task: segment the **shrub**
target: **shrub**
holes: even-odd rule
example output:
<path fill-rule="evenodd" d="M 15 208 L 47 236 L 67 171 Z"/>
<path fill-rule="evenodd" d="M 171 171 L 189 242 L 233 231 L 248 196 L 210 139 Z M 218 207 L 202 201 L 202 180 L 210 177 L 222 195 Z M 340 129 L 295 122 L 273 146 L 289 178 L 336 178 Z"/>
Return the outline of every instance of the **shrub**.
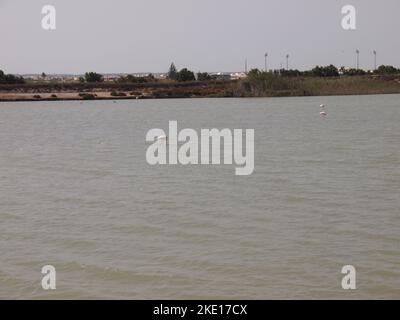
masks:
<path fill-rule="evenodd" d="M 123 97 L 127 96 L 127 94 L 123 92 L 118 92 L 114 90 L 112 91 L 111 91 L 110 95 L 114 97 Z"/>
<path fill-rule="evenodd" d="M 80 97 L 84 100 L 91 100 L 95 99 L 96 95 L 89 93 L 79 93 L 79 97 Z"/>

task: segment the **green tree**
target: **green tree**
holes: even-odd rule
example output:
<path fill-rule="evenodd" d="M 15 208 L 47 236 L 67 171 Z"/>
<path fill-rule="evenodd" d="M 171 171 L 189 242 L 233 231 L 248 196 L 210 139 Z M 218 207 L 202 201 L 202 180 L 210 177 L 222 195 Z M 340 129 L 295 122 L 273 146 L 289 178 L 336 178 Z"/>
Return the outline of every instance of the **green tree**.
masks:
<path fill-rule="evenodd" d="M 25 79 L 22 78 L 24 77 L 20 77 L 10 74 L 5 74 L 1 69 L 0 72 L 0 84 L 21 84 L 25 83 Z"/>
<path fill-rule="evenodd" d="M 317 66 L 311 70 L 311 75 L 319 77 L 335 77 L 339 76 L 339 71 L 335 66 L 331 64 L 331 65 L 323 67 Z"/>
<path fill-rule="evenodd" d="M 202 72 L 204 73 L 199 72 L 198 74 L 197 72 L 197 80 L 200 81 L 208 81 L 212 80 L 212 78 L 210 74 L 206 72 Z"/>
<path fill-rule="evenodd" d="M 177 80 L 177 78 L 178 72 L 176 67 L 174 63 L 172 63 L 169 69 L 168 73 L 167 78 L 171 80 Z"/>
<path fill-rule="evenodd" d="M 247 76 L 249 77 L 247 78 L 256 78 L 260 77 L 262 73 L 261 72 L 260 70 L 256 68 L 257 69 L 252 69 L 248 72 Z"/>
<path fill-rule="evenodd" d="M 289 77 L 297 77 L 303 74 L 298 70 L 296 69 L 285 70 L 287 69 L 283 69 L 279 71 L 282 76 Z"/>
<path fill-rule="evenodd" d="M 377 74 L 384 75 L 396 74 L 400 73 L 400 69 L 398 69 L 392 66 L 381 65 L 376 71 Z"/>
<path fill-rule="evenodd" d="M 366 75 L 366 72 L 364 70 L 360 69 L 350 68 L 352 69 L 345 70 L 343 74 L 347 76 L 357 76 Z"/>
<path fill-rule="evenodd" d="M 178 72 L 176 79 L 176 80 L 180 82 L 195 81 L 195 77 L 194 73 L 186 68 L 183 68 L 182 70 Z"/>
<path fill-rule="evenodd" d="M 92 83 L 99 82 L 103 82 L 104 80 L 104 79 L 102 75 L 94 72 L 87 72 L 84 77 L 86 82 Z"/>

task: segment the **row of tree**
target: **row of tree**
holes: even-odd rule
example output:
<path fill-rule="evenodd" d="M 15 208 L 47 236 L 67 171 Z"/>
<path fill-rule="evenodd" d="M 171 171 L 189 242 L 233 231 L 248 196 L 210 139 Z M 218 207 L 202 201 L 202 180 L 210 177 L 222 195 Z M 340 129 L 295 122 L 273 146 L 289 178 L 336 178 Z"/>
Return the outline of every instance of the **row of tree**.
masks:
<path fill-rule="evenodd" d="M 381 65 L 375 72 L 377 74 L 383 75 L 400 74 L 400 69 L 398 69 L 392 66 Z"/>
<path fill-rule="evenodd" d="M 179 72 L 173 63 L 172 63 L 168 72 L 167 77 L 170 80 L 181 82 L 192 81 L 196 80 L 195 74 L 191 71 L 186 68 L 182 68 Z M 153 75 L 150 74 L 145 77 L 139 77 L 132 75 L 128 75 L 120 77 L 116 82 L 123 83 L 142 83 L 155 82 L 157 81 Z M 102 82 L 104 81 L 104 77 L 100 74 L 95 72 L 87 72 L 84 76 L 80 78 L 81 82 L 87 82 L 91 83 Z M 206 73 L 200 73 L 199 76 L 199 80 L 205 81 L 206 80 L 211 80 L 211 77 Z"/>
<path fill-rule="evenodd" d="M 317 66 L 311 70 L 301 71 L 296 69 L 286 70 L 287 69 L 274 70 L 272 73 L 275 75 L 279 75 L 287 77 L 296 77 L 300 76 L 311 77 L 339 77 L 340 75 L 349 76 L 357 76 L 369 74 L 365 70 L 352 68 L 348 69 L 344 67 L 338 68 L 333 65 L 328 66 Z M 392 66 L 388 66 L 382 65 L 372 73 L 379 75 L 387 75 L 400 74 L 400 70 Z M 248 73 L 249 77 L 253 77 L 258 76 L 263 72 L 257 69 L 253 69 Z"/>
<path fill-rule="evenodd" d="M 196 79 L 195 74 L 191 71 L 186 68 L 184 68 L 179 71 L 177 69 L 174 63 L 172 63 L 169 69 L 167 76 L 168 79 L 180 82 L 195 81 Z"/>
<path fill-rule="evenodd" d="M 368 73 L 361 69 L 347 69 L 343 67 L 339 68 L 339 69 L 333 65 L 328 66 L 317 66 L 310 70 L 304 71 L 300 71 L 296 69 L 292 70 L 280 69 L 282 70 L 274 70 L 271 74 L 289 77 L 296 77 L 300 76 L 315 77 L 337 77 L 341 75 L 351 76 L 364 75 Z M 217 79 L 208 73 L 205 72 L 196 74 L 184 67 L 179 72 L 174 63 L 172 63 L 167 74 L 167 78 L 172 81 L 182 82 L 195 81 L 209 81 Z M 141 83 L 156 82 L 154 75 L 150 74 L 145 77 L 138 77 L 131 75 L 124 76 L 116 80 L 120 83 Z M 23 77 L 7 74 L 0 70 L 0 84 L 20 84 L 25 83 Z M 81 82 L 93 83 L 104 82 L 104 76 L 95 72 L 87 72 L 84 76 L 80 78 Z M 392 66 L 382 65 L 373 73 L 379 75 L 387 75 L 400 74 L 400 70 Z M 249 77 L 257 77 L 264 73 L 258 69 L 253 69 L 248 74 Z M 46 76 L 43 72 L 42 77 L 45 78 Z"/>
<path fill-rule="evenodd" d="M 188 68 L 184 68 L 179 71 L 177 69 L 174 63 L 172 63 L 170 67 L 168 72 L 167 77 L 170 80 L 181 82 L 194 81 L 206 81 L 217 80 L 218 76 L 212 75 L 206 72 L 198 72 L 196 75 L 193 71 L 186 69 Z"/>
<path fill-rule="evenodd" d="M 20 84 L 25 83 L 25 80 L 21 77 L 10 74 L 5 74 L 1 69 L 0 72 L 0 84 Z"/>
<path fill-rule="evenodd" d="M 207 81 L 215 79 L 211 75 L 205 72 L 203 73 L 197 73 L 197 78 L 194 72 L 186 68 L 182 68 L 179 72 L 174 63 L 172 63 L 167 74 L 167 79 L 174 81 L 180 82 L 197 81 Z M 139 77 L 132 75 L 128 75 L 120 77 L 116 82 L 123 83 L 142 83 L 155 82 L 157 81 L 153 75 L 150 74 L 145 77 Z M 104 78 L 102 75 L 95 72 L 88 72 L 80 79 L 82 83 L 83 82 L 95 83 L 96 82 L 103 82 Z"/>
<path fill-rule="evenodd" d="M 122 83 L 136 83 L 140 84 L 141 83 L 156 82 L 156 80 L 153 74 L 148 74 L 147 76 L 143 77 L 139 77 L 132 75 L 123 76 L 118 79 L 117 82 Z"/>

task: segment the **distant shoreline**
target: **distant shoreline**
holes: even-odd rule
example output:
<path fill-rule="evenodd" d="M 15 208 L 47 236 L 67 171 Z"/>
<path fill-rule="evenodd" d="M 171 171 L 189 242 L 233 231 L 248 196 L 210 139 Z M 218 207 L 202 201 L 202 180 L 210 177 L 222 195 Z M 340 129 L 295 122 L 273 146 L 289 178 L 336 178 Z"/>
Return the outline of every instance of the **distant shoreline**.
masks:
<path fill-rule="evenodd" d="M 233 91 L 236 81 L 212 81 L 202 82 L 196 81 L 194 82 L 172 83 L 152 83 L 136 84 L 108 82 L 94 83 L 68 83 L 28 84 L 0 85 L 0 101 L 59 101 L 90 100 L 147 99 L 188 98 L 215 97 L 224 97 Z"/>
<path fill-rule="evenodd" d="M 231 81 L 217 81 L 169 83 L 160 82 L 156 83 L 135 84 L 110 82 L 94 83 L 48 83 L 4 85 L 0 85 L 0 102 L 67 101 L 100 100 L 123 100 L 156 99 L 201 98 L 225 98 L 234 97 L 238 98 L 263 97 L 289 97 L 312 96 L 392 94 L 400 93 L 400 76 L 384 77 L 357 76 L 353 77 L 328 78 L 278 77 L 268 79 L 251 79 Z"/>

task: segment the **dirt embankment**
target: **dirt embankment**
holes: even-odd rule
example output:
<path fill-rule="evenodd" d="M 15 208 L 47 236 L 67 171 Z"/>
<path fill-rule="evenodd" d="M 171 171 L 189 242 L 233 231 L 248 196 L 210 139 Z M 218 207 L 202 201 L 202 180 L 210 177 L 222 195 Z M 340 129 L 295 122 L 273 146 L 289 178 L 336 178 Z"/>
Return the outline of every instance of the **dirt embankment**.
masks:
<path fill-rule="evenodd" d="M 237 83 L 233 81 L 211 81 L 209 82 L 164 83 L 125 84 L 113 83 L 52 83 L 9 85 L 0 85 L 0 101 L 39 101 L 48 100 L 52 101 L 61 100 L 92 100 L 119 99 L 184 98 L 207 97 L 218 97 L 231 96 Z"/>

